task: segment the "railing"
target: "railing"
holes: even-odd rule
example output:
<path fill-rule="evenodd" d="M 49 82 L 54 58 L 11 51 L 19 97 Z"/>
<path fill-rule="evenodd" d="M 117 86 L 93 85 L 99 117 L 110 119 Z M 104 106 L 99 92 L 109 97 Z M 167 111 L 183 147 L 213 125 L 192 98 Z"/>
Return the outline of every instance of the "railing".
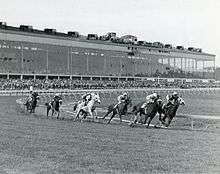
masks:
<path fill-rule="evenodd" d="M 76 90 L 62 89 L 44 90 L 34 90 L 37 92 L 41 95 L 44 94 L 50 95 L 57 93 L 61 94 L 62 95 L 77 94 L 81 94 L 90 92 L 105 93 L 120 93 L 124 91 L 131 92 L 142 92 L 146 93 L 151 92 L 160 92 L 160 91 L 169 93 L 170 92 L 177 91 L 183 93 L 188 91 L 193 93 L 194 92 L 199 92 L 199 91 L 203 92 L 207 92 L 207 93 L 211 92 L 220 91 L 220 88 L 193 88 L 189 89 L 171 88 L 133 88 L 131 89 L 88 89 Z M 30 92 L 29 90 L 0 90 L 0 96 L 27 96 Z"/>

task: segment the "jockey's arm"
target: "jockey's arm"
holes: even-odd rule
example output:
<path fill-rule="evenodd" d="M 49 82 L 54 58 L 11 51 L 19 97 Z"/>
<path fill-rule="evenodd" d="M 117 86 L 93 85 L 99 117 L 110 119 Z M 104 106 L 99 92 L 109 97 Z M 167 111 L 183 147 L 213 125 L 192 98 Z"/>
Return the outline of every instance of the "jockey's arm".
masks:
<path fill-rule="evenodd" d="M 121 97 L 122 99 L 121 95 L 117 97 L 118 102 L 121 102 Z"/>
<path fill-rule="evenodd" d="M 146 98 L 146 103 L 152 103 L 153 102 L 151 94 L 150 96 L 149 94 Z"/>
<path fill-rule="evenodd" d="M 170 96 L 168 94 L 166 97 L 167 102 L 171 101 L 170 100 Z"/>

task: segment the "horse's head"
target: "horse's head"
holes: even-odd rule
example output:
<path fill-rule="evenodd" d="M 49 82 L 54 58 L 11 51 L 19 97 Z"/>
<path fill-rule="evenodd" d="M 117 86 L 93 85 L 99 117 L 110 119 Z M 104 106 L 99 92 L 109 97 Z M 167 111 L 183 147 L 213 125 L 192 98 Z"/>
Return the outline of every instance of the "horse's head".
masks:
<path fill-rule="evenodd" d="M 93 100 L 98 103 L 100 104 L 101 102 L 99 94 L 93 94 L 92 96 L 92 100 Z"/>
<path fill-rule="evenodd" d="M 158 106 L 162 106 L 163 102 L 161 98 L 157 98 L 159 99 L 155 99 L 157 100 L 155 101 Z"/>
<path fill-rule="evenodd" d="M 35 91 L 32 95 L 35 100 L 41 99 L 39 97 L 39 94 L 36 92 Z"/>
<path fill-rule="evenodd" d="M 185 100 L 184 102 L 183 98 L 179 97 L 177 100 L 178 105 L 185 105 Z"/>

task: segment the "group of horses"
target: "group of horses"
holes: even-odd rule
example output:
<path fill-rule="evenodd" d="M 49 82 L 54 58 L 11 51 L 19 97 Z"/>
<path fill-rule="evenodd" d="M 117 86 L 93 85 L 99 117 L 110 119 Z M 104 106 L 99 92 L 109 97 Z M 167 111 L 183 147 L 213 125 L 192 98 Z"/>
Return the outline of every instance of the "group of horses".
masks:
<path fill-rule="evenodd" d="M 175 116 L 178 109 L 180 105 L 184 105 L 185 104 L 184 100 L 180 97 L 168 106 L 170 107 L 164 107 L 164 104 L 161 98 L 157 98 L 152 102 L 148 103 L 144 108 L 143 106 L 146 101 L 138 103 L 132 107 L 132 101 L 129 96 L 125 101 L 118 104 L 115 103 L 108 106 L 106 114 L 100 119 L 104 119 L 111 114 L 110 118 L 107 123 L 108 125 L 114 117 L 118 115 L 120 119 L 120 123 L 122 123 L 122 116 L 126 116 L 130 113 L 131 115 L 129 124 L 132 128 L 137 124 L 146 124 L 147 128 L 158 112 L 159 116 L 159 120 L 164 126 L 168 127 Z M 93 114 L 96 110 L 95 103 L 101 103 L 99 94 L 92 93 L 90 101 L 88 101 L 85 105 L 85 101 L 80 101 L 74 104 L 73 109 L 75 112 L 75 120 L 82 120 L 87 118 L 87 115 L 90 115 L 92 117 L 93 121 L 97 118 L 97 114 Z M 52 111 L 52 117 L 55 111 L 57 113 L 57 118 L 59 118 L 60 111 L 60 107 L 62 103 L 62 100 L 55 100 L 52 102 L 46 103 L 47 113 L 47 117 L 51 109 Z M 39 96 L 37 95 L 33 95 L 33 100 L 26 106 L 30 111 L 34 112 Z M 130 112 L 128 112 L 129 108 L 131 108 Z"/>

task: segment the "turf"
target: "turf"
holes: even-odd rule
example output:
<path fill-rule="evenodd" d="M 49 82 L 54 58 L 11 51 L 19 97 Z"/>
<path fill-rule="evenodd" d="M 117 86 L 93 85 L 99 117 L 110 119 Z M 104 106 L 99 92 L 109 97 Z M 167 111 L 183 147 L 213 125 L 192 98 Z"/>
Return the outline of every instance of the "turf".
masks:
<path fill-rule="evenodd" d="M 17 106 L 15 101 L 17 97 L 1 97 L 0 102 L 0 107 L 1 111 L 0 116 L 0 173 L 49 173 L 121 173 L 220 173 L 220 145 L 219 130 L 220 123 L 216 122 L 208 122 L 212 128 L 202 131 L 192 131 L 188 129 L 189 123 L 185 120 L 180 118 L 176 118 L 173 124 L 173 129 L 148 129 L 141 127 L 131 128 L 126 125 L 119 125 L 117 122 L 109 125 L 99 123 L 83 122 L 74 122 L 70 119 L 58 120 L 54 118 L 47 118 L 42 115 L 32 115 L 22 112 Z M 103 106 L 111 102 L 105 99 Z M 190 109 L 195 111 L 195 108 Z M 219 112 L 217 107 L 216 112 Z"/>

